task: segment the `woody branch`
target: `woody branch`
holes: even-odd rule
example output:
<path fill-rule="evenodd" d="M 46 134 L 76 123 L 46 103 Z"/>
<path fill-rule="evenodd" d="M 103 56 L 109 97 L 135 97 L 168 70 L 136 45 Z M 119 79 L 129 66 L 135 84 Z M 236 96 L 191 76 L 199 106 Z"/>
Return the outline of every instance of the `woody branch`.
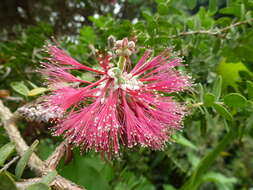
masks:
<path fill-rule="evenodd" d="M 14 114 L 12 114 L 8 108 L 4 106 L 1 100 L 0 101 L 0 117 L 3 123 L 3 126 L 5 130 L 11 141 L 15 143 L 15 145 L 17 152 L 21 157 L 24 153 L 29 147 L 21 135 L 16 125 L 16 120 L 18 119 L 18 115 Z M 65 140 L 63 143 L 59 145 L 46 162 L 42 161 L 35 153 L 33 153 L 29 160 L 28 165 L 36 174 L 38 176 L 46 175 L 49 172 L 56 168 L 57 165 L 60 159 L 64 152 L 63 146 L 64 148 Z M 59 175 L 57 175 L 55 179 L 52 183 L 52 186 L 57 190 L 84 190 L 86 189 L 80 187 L 72 182 L 66 179 Z M 21 190 L 23 186 L 27 186 L 27 184 L 29 184 L 35 180 L 29 179 L 28 182 L 18 182 L 17 185 Z"/>

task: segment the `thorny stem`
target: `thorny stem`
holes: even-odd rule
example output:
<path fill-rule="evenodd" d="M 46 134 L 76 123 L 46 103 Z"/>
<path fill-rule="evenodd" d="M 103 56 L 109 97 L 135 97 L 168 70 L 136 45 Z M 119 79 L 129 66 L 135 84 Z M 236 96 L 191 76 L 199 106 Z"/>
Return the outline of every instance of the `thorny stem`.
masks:
<path fill-rule="evenodd" d="M 0 117 L 3 123 L 3 126 L 5 130 L 11 141 L 15 143 L 15 145 L 17 152 L 21 157 L 24 153 L 29 147 L 26 143 L 22 136 L 17 128 L 16 123 L 15 121 L 18 119 L 18 115 L 14 114 L 12 114 L 8 108 L 4 106 L 1 100 L 0 101 Z M 50 165 L 58 164 L 59 157 L 63 155 L 64 154 L 59 154 L 58 149 L 63 150 L 59 148 L 56 148 L 56 150 L 49 158 L 53 158 L 57 161 L 56 162 L 48 160 L 45 162 L 40 159 L 34 152 L 32 155 L 28 163 L 29 166 L 36 174 L 38 176 L 46 175 L 48 172 L 52 171 L 52 168 L 48 167 L 48 162 L 50 167 Z M 84 188 L 80 187 L 72 182 L 66 179 L 59 175 L 58 174 L 52 184 L 55 190 L 85 190 Z M 17 182 L 17 186 L 23 186 L 22 185 L 22 183 Z M 32 181 L 32 179 L 29 180 Z M 22 189 L 21 187 L 19 188 Z"/>
<path fill-rule="evenodd" d="M 217 37 L 224 38 L 224 35 L 221 34 L 230 30 L 235 27 L 237 27 L 244 24 L 249 24 L 247 23 L 253 22 L 253 18 L 251 19 L 238 22 L 235 23 L 221 29 L 216 31 L 212 30 L 204 30 L 194 31 L 182 32 L 176 35 L 173 35 L 168 38 L 175 38 L 191 35 L 196 35 L 200 34 L 209 35 Z"/>

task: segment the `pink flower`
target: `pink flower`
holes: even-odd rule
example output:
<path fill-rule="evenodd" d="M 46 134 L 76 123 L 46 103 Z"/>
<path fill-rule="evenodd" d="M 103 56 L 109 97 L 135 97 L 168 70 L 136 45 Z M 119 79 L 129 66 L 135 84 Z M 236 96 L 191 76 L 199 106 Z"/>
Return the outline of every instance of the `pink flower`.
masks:
<path fill-rule="evenodd" d="M 174 68 L 182 62 L 180 58 L 173 56 L 169 50 L 166 50 L 159 55 L 151 58 L 151 51 L 147 50 L 135 66 L 131 62 L 129 57 L 134 51 L 134 43 L 125 39 L 116 42 L 115 56 L 109 54 L 105 56 L 100 56 L 98 60 L 101 69 L 99 70 L 84 66 L 55 46 L 49 45 L 48 50 L 52 57 L 49 59 L 50 63 L 43 63 L 44 67 L 42 73 L 48 76 L 48 80 L 52 90 L 52 94 L 47 97 L 47 103 L 60 108 L 67 114 L 58 125 L 54 127 L 56 135 L 63 135 L 68 138 L 70 142 L 80 145 L 83 149 L 87 150 L 94 149 L 99 152 L 106 152 L 109 156 L 112 154 L 118 154 L 121 145 L 132 147 L 138 145 L 155 149 L 163 149 L 166 144 L 170 139 L 170 135 L 176 130 L 181 128 L 181 122 L 185 114 L 185 108 L 174 100 L 170 93 L 182 91 L 190 87 L 189 77 L 183 75 Z M 76 77 L 69 72 L 72 70 L 81 70 L 93 72 L 100 79 L 93 83 L 82 80 Z"/>

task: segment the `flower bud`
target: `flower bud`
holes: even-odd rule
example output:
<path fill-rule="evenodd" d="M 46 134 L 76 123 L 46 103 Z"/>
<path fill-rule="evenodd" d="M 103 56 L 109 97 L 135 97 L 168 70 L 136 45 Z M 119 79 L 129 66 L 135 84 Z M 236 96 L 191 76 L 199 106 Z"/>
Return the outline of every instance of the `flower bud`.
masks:
<path fill-rule="evenodd" d="M 128 45 L 128 40 L 129 39 L 125 38 L 122 40 L 122 44 L 123 48 L 126 48 Z"/>
<path fill-rule="evenodd" d="M 133 49 L 135 48 L 135 43 L 133 41 L 129 41 L 128 44 L 128 48 Z"/>
<path fill-rule="evenodd" d="M 120 48 L 122 45 L 122 40 L 117 40 L 115 44 L 116 49 L 117 48 Z"/>
<path fill-rule="evenodd" d="M 114 36 L 110 35 L 107 40 L 108 42 L 108 47 L 111 49 L 114 47 L 116 40 Z"/>

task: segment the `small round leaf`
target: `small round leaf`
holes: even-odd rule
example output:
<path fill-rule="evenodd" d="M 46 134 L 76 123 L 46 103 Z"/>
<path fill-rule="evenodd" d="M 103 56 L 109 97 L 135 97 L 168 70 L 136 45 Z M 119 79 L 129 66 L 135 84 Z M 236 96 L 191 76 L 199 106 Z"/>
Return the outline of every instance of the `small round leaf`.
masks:
<path fill-rule="evenodd" d="M 226 119 L 230 121 L 234 119 L 233 118 L 229 111 L 223 106 L 219 104 L 216 104 L 215 102 L 214 106 L 213 106 L 216 111 L 222 116 Z"/>
<path fill-rule="evenodd" d="M 247 106 L 247 102 L 246 98 L 238 93 L 231 93 L 227 95 L 224 98 L 224 103 L 229 106 L 236 108 L 241 108 Z"/>
<path fill-rule="evenodd" d="M 215 102 L 215 98 L 216 99 L 214 95 L 210 93 L 206 93 L 204 96 L 204 105 L 208 107 L 213 106 Z"/>

